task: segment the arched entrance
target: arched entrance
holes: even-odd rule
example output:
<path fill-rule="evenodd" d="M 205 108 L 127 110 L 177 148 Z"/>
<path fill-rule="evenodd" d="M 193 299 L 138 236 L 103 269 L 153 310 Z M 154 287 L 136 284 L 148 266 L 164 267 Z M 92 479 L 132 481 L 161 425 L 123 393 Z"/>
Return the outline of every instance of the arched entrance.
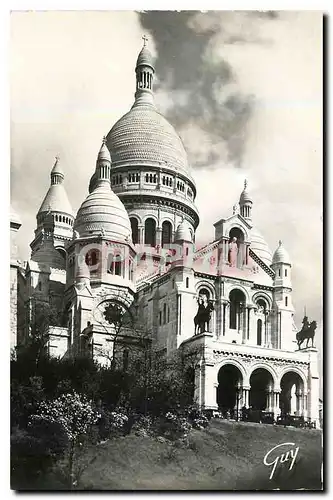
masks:
<path fill-rule="evenodd" d="M 218 373 L 217 402 L 218 407 L 225 417 L 228 413 L 232 417 L 237 417 L 237 409 L 239 414 L 239 412 L 242 405 L 241 396 L 242 398 L 242 386 L 243 378 L 240 370 L 235 366 L 231 364 L 226 364 L 221 367 Z"/>
<path fill-rule="evenodd" d="M 283 375 L 280 384 L 281 388 L 280 399 L 280 403 L 281 415 L 304 415 L 304 386 L 303 381 L 301 377 L 297 372 L 289 371 Z"/>
<path fill-rule="evenodd" d="M 274 383 L 273 378 L 270 372 L 263 368 L 257 368 L 252 372 L 250 379 L 250 389 L 249 402 L 250 408 L 254 410 L 271 411 L 273 410 L 273 391 Z"/>

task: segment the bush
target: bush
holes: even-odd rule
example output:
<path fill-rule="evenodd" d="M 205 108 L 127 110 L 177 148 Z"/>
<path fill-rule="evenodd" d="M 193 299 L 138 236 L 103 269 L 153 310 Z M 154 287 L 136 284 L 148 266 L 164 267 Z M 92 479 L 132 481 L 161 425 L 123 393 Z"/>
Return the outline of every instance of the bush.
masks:
<path fill-rule="evenodd" d="M 68 444 L 67 438 L 58 425 L 44 422 L 39 422 L 30 426 L 28 430 L 16 428 L 12 431 L 11 440 L 11 484 L 12 488 L 17 490 L 34 489 L 39 480 L 53 465 L 57 460 L 63 456 Z"/>
<path fill-rule="evenodd" d="M 98 423 L 99 430 L 99 434 L 101 439 L 108 439 L 114 437 L 118 435 L 125 435 L 128 422 L 128 417 L 123 410 L 113 410 L 115 411 L 103 410 L 101 412 L 101 416 Z"/>

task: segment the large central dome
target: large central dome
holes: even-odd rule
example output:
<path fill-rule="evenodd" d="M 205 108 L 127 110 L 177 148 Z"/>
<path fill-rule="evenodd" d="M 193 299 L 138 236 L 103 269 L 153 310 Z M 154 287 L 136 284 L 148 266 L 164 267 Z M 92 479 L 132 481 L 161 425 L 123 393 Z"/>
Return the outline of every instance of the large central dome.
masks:
<path fill-rule="evenodd" d="M 140 162 L 147 164 L 168 166 L 187 174 L 189 170 L 186 153 L 182 142 L 172 125 L 151 105 L 142 104 L 136 105 L 115 124 L 107 136 L 107 146 L 111 153 L 112 163 L 115 166 L 132 163 L 137 164 Z"/>

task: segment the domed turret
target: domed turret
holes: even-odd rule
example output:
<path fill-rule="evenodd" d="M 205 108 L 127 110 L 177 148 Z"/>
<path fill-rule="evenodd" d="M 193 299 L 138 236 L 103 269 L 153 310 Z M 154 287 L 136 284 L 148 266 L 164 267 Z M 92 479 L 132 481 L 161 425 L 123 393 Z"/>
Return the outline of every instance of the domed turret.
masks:
<path fill-rule="evenodd" d="M 112 188 L 124 204 L 134 227 L 133 239 L 136 243 L 152 247 L 159 247 L 172 242 L 172 236 L 185 216 L 194 234 L 199 222 L 199 216 L 195 204 L 196 188 L 188 162 L 187 155 L 181 139 L 173 127 L 156 109 L 153 98 L 153 86 L 154 68 L 153 59 L 146 45 L 146 37 L 144 46 L 139 54 L 136 65 L 136 86 L 135 101 L 130 111 L 118 120 L 107 135 L 107 145 L 112 158 L 111 181 Z M 89 191 L 93 190 L 96 180 L 95 173 L 91 179 Z M 150 217 L 147 217 L 147 203 L 150 207 Z"/>
<path fill-rule="evenodd" d="M 51 184 L 49 189 L 44 199 L 38 212 L 38 214 L 54 212 L 67 214 L 68 215 L 73 216 L 73 211 L 65 190 L 63 185 L 64 175 L 63 171 L 60 167 L 59 162 L 59 157 L 56 157 L 55 163 L 51 171 Z"/>
<path fill-rule="evenodd" d="M 111 160 L 104 140 L 98 155 L 96 171 L 96 185 L 92 192 L 88 195 L 78 211 L 74 226 L 74 230 L 79 232 L 80 238 L 103 234 L 109 238 L 116 241 L 129 241 L 131 238 L 131 225 L 126 210 L 124 206 L 116 194 L 111 190 L 110 181 L 110 176 Z"/>
<path fill-rule="evenodd" d="M 251 219 L 252 215 L 251 216 L 252 206 L 253 202 L 251 197 L 247 190 L 247 180 L 245 180 L 244 183 L 244 188 L 240 196 L 239 204 L 240 208 L 240 215 L 241 215 L 246 219 Z"/>
<path fill-rule="evenodd" d="M 288 253 L 284 247 L 281 240 L 279 241 L 279 245 L 278 247 L 274 253 L 272 261 L 272 264 L 276 264 L 280 263 L 287 264 L 291 265 L 291 260 Z"/>
<path fill-rule="evenodd" d="M 186 220 L 183 220 L 178 226 L 178 227 L 175 234 L 174 241 L 175 243 L 183 241 L 188 242 L 192 242 L 193 238 L 191 233 L 190 228 Z"/>

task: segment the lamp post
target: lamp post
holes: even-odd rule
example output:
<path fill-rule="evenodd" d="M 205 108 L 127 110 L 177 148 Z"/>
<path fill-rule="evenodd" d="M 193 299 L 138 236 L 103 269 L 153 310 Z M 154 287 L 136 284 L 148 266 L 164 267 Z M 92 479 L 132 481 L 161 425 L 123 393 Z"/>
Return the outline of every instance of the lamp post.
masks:
<path fill-rule="evenodd" d="M 240 382 L 238 381 L 237 381 L 235 389 L 236 389 L 236 420 L 238 423 L 239 419 L 239 402 L 240 400 L 242 387 Z"/>

